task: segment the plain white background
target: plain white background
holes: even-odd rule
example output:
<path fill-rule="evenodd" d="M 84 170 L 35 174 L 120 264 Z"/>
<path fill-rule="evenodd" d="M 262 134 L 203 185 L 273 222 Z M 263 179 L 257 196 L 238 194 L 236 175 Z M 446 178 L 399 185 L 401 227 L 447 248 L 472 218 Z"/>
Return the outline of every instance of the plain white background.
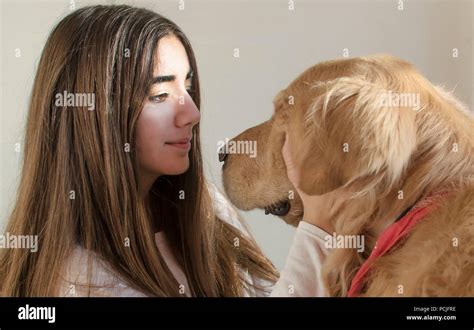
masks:
<path fill-rule="evenodd" d="M 196 52 L 202 87 L 202 139 L 205 167 L 209 179 L 221 188 L 221 166 L 217 159 L 218 141 L 233 137 L 245 129 L 268 119 L 272 113 L 272 100 L 275 94 L 305 69 L 320 61 L 342 57 L 346 48 L 350 57 L 382 52 L 399 56 L 411 62 L 432 82 L 455 90 L 455 94 L 473 110 L 473 0 L 420 0 L 312 1 L 294 0 L 294 10 L 290 10 L 291 1 L 285 0 L 201 0 L 184 0 L 184 10 L 179 10 L 180 0 L 152 1 L 111 1 L 27 0 L 20 1 L 2 0 L 0 10 L 1 21 L 0 142 L 0 230 L 4 227 L 13 203 L 19 176 L 23 134 L 28 102 L 37 64 L 46 39 L 54 25 L 70 11 L 71 3 L 78 7 L 95 4 L 126 4 L 149 8 L 171 19 L 181 27 L 190 39 Z M 294 229 L 273 216 L 266 216 L 260 211 L 243 212 L 259 244 L 279 269 L 283 267 L 293 235 Z M 453 48 L 458 49 L 458 57 L 453 57 Z M 235 48 L 239 49 L 239 58 L 234 57 Z M 20 153 L 15 150 L 16 142 L 20 147 Z"/>

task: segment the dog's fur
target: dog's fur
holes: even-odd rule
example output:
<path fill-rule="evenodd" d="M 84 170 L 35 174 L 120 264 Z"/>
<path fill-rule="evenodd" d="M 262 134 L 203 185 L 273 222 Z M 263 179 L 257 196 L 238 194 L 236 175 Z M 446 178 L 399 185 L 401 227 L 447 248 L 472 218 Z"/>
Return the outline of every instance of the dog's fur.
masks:
<path fill-rule="evenodd" d="M 338 235 L 365 235 L 365 252 L 359 253 L 354 249 L 334 249 L 322 266 L 327 292 L 333 296 L 346 296 L 355 273 L 370 253 L 380 232 L 395 221 L 402 212 L 424 197 L 444 190 L 449 194 L 439 200 L 439 207 L 419 223 L 407 237 L 386 255 L 378 259 L 366 280 L 361 296 L 474 296 L 474 119 L 472 114 L 449 93 L 433 85 L 419 74 L 409 63 L 388 55 L 376 55 L 365 57 L 324 62 L 309 68 L 274 98 L 274 114 L 271 119 L 240 134 L 233 140 L 257 140 L 258 157 L 251 158 L 243 154 L 228 154 L 223 171 L 223 180 L 226 193 L 234 204 L 242 210 L 267 207 L 281 201 L 290 201 L 290 212 L 282 217 L 288 224 L 297 225 L 302 216 L 302 202 L 287 177 L 286 169 L 281 152 L 286 130 L 291 140 L 300 142 L 290 146 L 296 167 L 303 169 L 299 186 L 303 192 L 312 195 L 322 195 L 342 186 L 355 193 L 334 219 L 333 224 Z M 422 107 L 418 109 L 402 106 L 381 106 L 380 96 L 388 91 L 399 93 L 419 93 Z"/>

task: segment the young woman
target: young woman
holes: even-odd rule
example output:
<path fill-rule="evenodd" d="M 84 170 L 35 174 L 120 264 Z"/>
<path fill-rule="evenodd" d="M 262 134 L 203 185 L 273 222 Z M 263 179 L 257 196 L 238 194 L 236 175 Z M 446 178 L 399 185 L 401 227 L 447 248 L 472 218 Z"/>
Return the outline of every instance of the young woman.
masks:
<path fill-rule="evenodd" d="M 204 179 L 201 157 L 199 123 L 200 92 L 196 61 L 189 41 L 174 23 L 151 11 L 127 6 L 94 6 L 80 9 L 65 17 L 52 31 L 41 56 L 32 93 L 27 122 L 22 174 L 16 202 L 6 231 L 11 235 L 37 235 L 39 248 L 35 253 L 25 249 L 5 249 L 1 252 L 0 275 L 0 292 L 2 296 L 249 296 L 268 295 L 279 274 L 253 241 L 228 201 Z M 275 294 L 288 296 L 288 287 L 299 282 L 298 272 L 316 278 L 314 262 L 306 264 L 291 262 L 292 255 L 304 253 L 318 256 L 316 265 L 325 254 L 314 250 L 325 232 L 307 223 L 307 230 L 298 229 L 289 264 Z"/>

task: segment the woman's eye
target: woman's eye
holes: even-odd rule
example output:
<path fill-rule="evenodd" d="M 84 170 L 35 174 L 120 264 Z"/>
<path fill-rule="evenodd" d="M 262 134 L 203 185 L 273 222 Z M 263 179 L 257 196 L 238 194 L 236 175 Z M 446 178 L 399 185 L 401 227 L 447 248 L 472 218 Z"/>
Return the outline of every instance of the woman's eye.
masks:
<path fill-rule="evenodd" d="M 166 98 L 167 98 L 169 94 L 167 93 L 162 93 L 157 95 L 151 96 L 149 97 L 150 101 L 157 103 L 159 103 L 164 102 Z"/>

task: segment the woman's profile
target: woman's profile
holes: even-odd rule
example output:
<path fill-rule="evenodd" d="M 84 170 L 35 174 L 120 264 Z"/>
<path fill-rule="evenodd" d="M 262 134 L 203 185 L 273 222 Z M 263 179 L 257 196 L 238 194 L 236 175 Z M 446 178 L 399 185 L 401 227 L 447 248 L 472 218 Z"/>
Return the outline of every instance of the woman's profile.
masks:
<path fill-rule="evenodd" d="M 124 6 L 93 6 L 79 9 L 68 15 L 55 27 L 46 43 L 38 67 L 31 97 L 28 114 L 23 169 L 16 202 L 6 231 L 13 235 L 38 235 L 38 249 L 36 253 L 23 249 L 6 249 L 1 256 L 1 296 L 128 295 L 169 296 L 232 296 L 268 294 L 269 285 L 277 279 L 277 272 L 271 263 L 261 252 L 252 238 L 223 218 L 230 214 L 223 197 L 204 179 L 199 136 L 200 102 L 199 78 L 193 51 L 184 33 L 171 21 L 149 10 Z"/>

